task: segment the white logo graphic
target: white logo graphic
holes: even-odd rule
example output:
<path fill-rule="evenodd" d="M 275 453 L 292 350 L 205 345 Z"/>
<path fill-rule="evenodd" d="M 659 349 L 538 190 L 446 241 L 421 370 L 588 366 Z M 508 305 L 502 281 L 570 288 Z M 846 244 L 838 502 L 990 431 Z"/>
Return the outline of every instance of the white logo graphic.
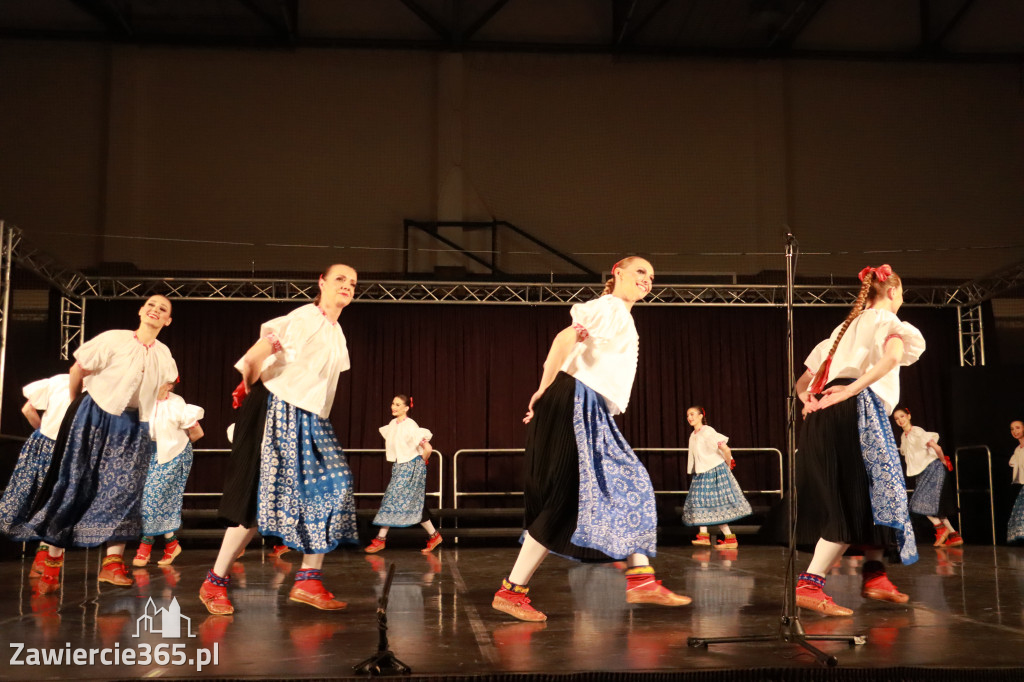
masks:
<path fill-rule="evenodd" d="M 191 630 L 191 618 L 182 615 L 176 598 L 173 598 L 169 607 L 158 608 L 150 596 L 144 610 L 144 614 L 137 619 L 136 631 L 133 637 L 139 638 L 143 632 L 159 634 L 164 638 L 181 638 L 183 629 L 188 637 L 197 637 Z M 183 620 L 185 624 L 183 628 L 182 624 Z"/>

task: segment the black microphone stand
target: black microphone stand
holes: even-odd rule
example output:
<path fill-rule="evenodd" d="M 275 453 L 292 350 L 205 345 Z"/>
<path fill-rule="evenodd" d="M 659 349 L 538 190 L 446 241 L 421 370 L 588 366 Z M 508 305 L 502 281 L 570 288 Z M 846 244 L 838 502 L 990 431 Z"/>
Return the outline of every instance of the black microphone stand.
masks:
<path fill-rule="evenodd" d="M 411 669 L 397 658 L 389 648 L 387 633 L 387 618 L 386 614 L 391 586 L 397 565 L 392 563 L 389 568 L 377 609 L 377 618 L 379 639 L 377 652 L 369 658 L 353 666 L 354 672 L 374 676 L 407 675 L 411 673 Z"/>
<path fill-rule="evenodd" d="M 783 609 L 777 635 L 716 637 L 711 638 L 693 637 L 688 638 L 689 647 L 704 648 L 714 644 L 762 642 L 781 642 L 798 645 L 810 652 L 822 664 L 831 667 L 836 666 L 838 662 L 835 656 L 826 653 L 812 645 L 810 641 L 835 641 L 846 642 L 851 646 L 866 644 L 866 637 L 862 635 L 814 635 L 806 634 L 800 621 L 795 597 L 796 535 L 796 523 L 797 503 L 795 484 L 796 431 L 798 410 L 797 398 L 793 390 L 795 383 L 795 370 L 793 332 L 794 327 L 793 318 L 795 263 L 799 250 L 799 245 L 792 233 L 787 233 L 785 250 L 786 272 L 787 363 L 790 389 L 788 399 L 787 430 L 787 467 L 786 498 L 788 502 L 788 555 L 784 590 Z"/>

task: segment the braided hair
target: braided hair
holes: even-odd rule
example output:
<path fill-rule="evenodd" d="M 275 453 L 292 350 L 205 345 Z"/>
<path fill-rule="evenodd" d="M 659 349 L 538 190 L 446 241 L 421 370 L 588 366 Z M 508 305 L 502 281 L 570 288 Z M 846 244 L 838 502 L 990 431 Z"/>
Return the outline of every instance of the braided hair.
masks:
<path fill-rule="evenodd" d="M 819 393 L 824 389 L 832 359 L 843 337 L 851 324 L 864 310 L 867 305 L 873 303 L 884 295 L 886 291 L 902 284 L 899 276 L 893 272 L 889 266 L 884 265 L 877 268 L 866 268 L 861 272 L 862 282 L 860 290 L 854 304 L 843 323 L 835 340 L 826 358 L 815 374 L 810 384 L 809 390 L 812 394 Z"/>

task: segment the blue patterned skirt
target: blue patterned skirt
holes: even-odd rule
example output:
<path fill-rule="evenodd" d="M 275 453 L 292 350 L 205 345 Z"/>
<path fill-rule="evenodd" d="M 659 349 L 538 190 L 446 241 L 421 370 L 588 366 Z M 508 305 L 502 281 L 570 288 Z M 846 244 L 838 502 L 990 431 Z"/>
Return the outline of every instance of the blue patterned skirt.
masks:
<path fill-rule="evenodd" d="M 570 558 L 585 561 L 620 560 L 633 553 L 655 556 L 657 516 L 652 486 L 647 472 L 619 431 L 609 413 L 602 397 L 563 371 L 534 405 L 534 417 L 528 428 L 525 464 L 525 527 L 530 536 L 552 552 Z"/>
<path fill-rule="evenodd" d="M 157 460 L 156 444 L 154 443 L 143 494 L 142 511 L 142 534 L 148 536 L 160 535 L 177 530 L 181 525 L 181 511 L 184 491 L 193 461 L 193 449 L 191 443 L 186 444 L 185 449 L 170 461 L 161 464 Z"/>
<path fill-rule="evenodd" d="M 694 474 L 684 506 L 682 518 L 684 523 L 691 526 L 703 526 L 729 523 L 745 517 L 752 513 L 751 506 L 745 498 L 739 485 L 726 463 L 724 462 L 706 472 Z"/>
<path fill-rule="evenodd" d="M 940 460 L 932 460 L 915 478 L 914 491 L 909 502 L 909 508 L 912 513 L 930 516 L 951 517 L 956 515 L 956 502 L 952 484 L 946 468 Z"/>
<path fill-rule="evenodd" d="M 288 547 L 312 554 L 327 553 L 340 544 L 358 544 L 352 474 L 329 421 L 269 394 L 261 451 L 257 508 L 257 523 L 260 534 L 278 536 Z"/>
<path fill-rule="evenodd" d="M 16 540 L 41 539 L 58 547 L 94 547 L 106 542 L 136 540 L 141 532 L 141 500 L 151 452 L 148 424 L 140 421 L 137 410 L 127 410 L 117 417 L 104 411 L 86 394 L 71 421 L 66 446 L 61 454 L 54 450 L 55 467 L 59 456 L 59 469 L 47 498 L 24 525 L 24 532 L 11 536 Z"/>
<path fill-rule="evenodd" d="M 52 456 L 55 441 L 45 436 L 37 429 L 26 441 L 22 447 L 12 475 L 0 501 L 0 533 L 7 535 L 23 535 L 28 531 L 22 526 L 31 510 L 32 502 L 46 475 Z"/>
<path fill-rule="evenodd" d="M 427 468 L 426 463 L 422 457 L 416 457 L 412 460 L 402 463 L 394 462 L 391 478 L 373 524 L 378 526 L 405 527 L 418 524 L 426 520 L 424 517 Z"/>
<path fill-rule="evenodd" d="M 1009 542 L 1024 540 L 1024 488 L 1022 488 L 1018 494 L 1009 519 L 1007 537 Z"/>

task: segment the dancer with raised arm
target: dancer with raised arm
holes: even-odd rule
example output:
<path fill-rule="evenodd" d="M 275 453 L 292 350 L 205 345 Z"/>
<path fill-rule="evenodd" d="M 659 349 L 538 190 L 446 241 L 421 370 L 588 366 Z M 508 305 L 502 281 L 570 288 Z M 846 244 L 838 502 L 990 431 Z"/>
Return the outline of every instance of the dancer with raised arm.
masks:
<path fill-rule="evenodd" d="M 660 585 L 648 560 L 656 554 L 657 513 L 650 477 L 611 418 L 626 409 L 638 364 L 639 339 L 631 313 L 632 306 L 650 292 L 654 276 L 653 266 L 641 257 L 627 257 L 616 263 L 601 297 L 571 308 L 572 324 L 557 334 L 546 358 L 540 385 L 530 400 L 524 421 L 528 426 L 525 465 L 525 528 L 522 547 L 514 566 L 493 599 L 492 607 L 524 621 L 544 621 L 547 616 L 530 605 L 528 582 L 549 552 L 582 561 L 626 561 L 626 601 L 674 606 L 688 604 L 691 600 Z"/>
<path fill-rule="evenodd" d="M 916 328 L 895 316 L 904 299 L 900 277 L 887 265 L 861 270 L 861 290 L 846 320 L 812 351 L 804 363 L 808 370 L 798 380 L 795 390 L 803 405 L 804 418 L 796 461 L 797 513 L 797 545 L 814 547 L 814 555 L 806 571 L 799 576 L 796 588 L 796 605 L 834 616 L 849 616 L 853 610 L 835 604 L 824 590 L 826 573 L 851 545 L 861 546 L 865 552 L 862 582 L 862 597 L 904 604 L 909 599 L 890 582 L 880 559 L 898 545 L 898 556 L 906 565 L 917 560 L 916 542 L 909 516 L 904 478 L 888 415 L 899 401 L 899 367 L 915 363 L 925 349 L 925 340 Z"/>
<path fill-rule="evenodd" d="M 347 343 L 339 323 L 340 314 L 353 299 L 357 282 L 357 271 L 346 265 L 334 264 L 318 278 L 319 294 L 314 302 L 261 325 L 260 338 L 235 366 L 243 377 L 233 396 L 239 409 L 219 515 L 228 524 L 216 562 L 200 588 L 200 598 L 211 614 L 224 615 L 235 612 L 227 593 L 231 565 L 256 533 L 281 538 L 284 544 L 305 554 L 288 598 L 324 610 L 339 610 L 346 606 L 322 585 L 322 567 L 325 554 L 340 544 L 357 544 L 352 474 L 329 419 L 340 374 L 350 368 Z"/>

